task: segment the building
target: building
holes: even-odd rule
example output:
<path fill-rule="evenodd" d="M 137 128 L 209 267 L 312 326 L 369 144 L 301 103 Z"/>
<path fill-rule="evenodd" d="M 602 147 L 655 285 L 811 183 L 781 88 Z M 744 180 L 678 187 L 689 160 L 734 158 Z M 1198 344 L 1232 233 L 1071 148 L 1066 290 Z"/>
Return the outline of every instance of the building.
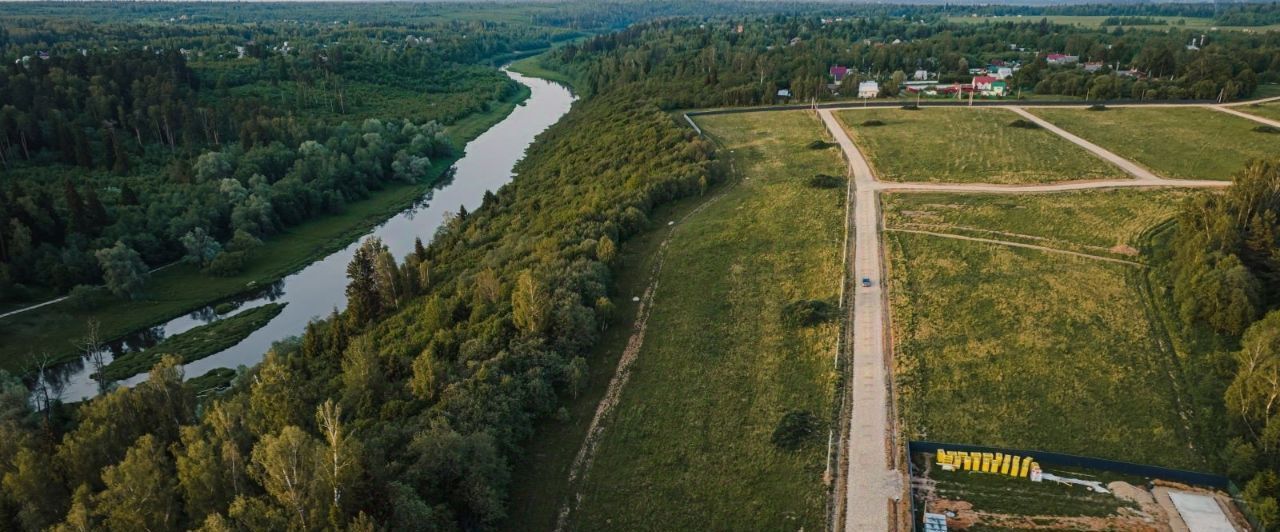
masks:
<path fill-rule="evenodd" d="M 1074 64 L 1079 61 L 1079 57 L 1077 56 L 1076 56 L 1055 53 L 1046 55 L 1046 62 L 1051 65 L 1063 65 Z"/>
<path fill-rule="evenodd" d="M 874 98 L 879 95 L 880 89 L 878 82 L 874 81 L 865 81 L 858 84 L 858 97 L 863 98 Z"/>
<path fill-rule="evenodd" d="M 1092 73 L 1097 72 L 1105 66 L 1103 62 L 1087 62 L 1082 64 L 1082 68 L 1087 72 Z"/>
<path fill-rule="evenodd" d="M 993 96 L 1004 97 L 1007 91 L 1007 84 L 998 78 L 991 76 L 975 76 L 972 81 L 972 86 L 974 90 L 984 96 Z"/>
<path fill-rule="evenodd" d="M 790 99 L 793 95 L 789 89 L 781 89 L 777 91 L 776 96 L 779 99 Z"/>
<path fill-rule="evenodd" d="M 849 70 L 847 67 L 836 65 L 829 68 L 829 75 L 833 78 L 834 82 L 838 83 L 842 82 L 847 75 Z"/>
<path fill-rule="evenodd" d="M 914 72 L 912 79 L 915 81 L 925 81 L 929 79 L 930 74 L 927 70 L 919 69 Z"/>

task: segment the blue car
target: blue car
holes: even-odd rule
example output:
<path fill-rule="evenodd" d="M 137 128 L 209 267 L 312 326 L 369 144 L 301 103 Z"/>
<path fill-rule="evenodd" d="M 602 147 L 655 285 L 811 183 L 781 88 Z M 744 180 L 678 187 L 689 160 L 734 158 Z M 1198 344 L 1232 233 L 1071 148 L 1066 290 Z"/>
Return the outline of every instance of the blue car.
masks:
<path fill-rule="evenodd" d="M 872 283 L 871 279 L 867 277 L 863 277 L 861 281 L 862 286 L 865 287 L 871 287 Z"/>

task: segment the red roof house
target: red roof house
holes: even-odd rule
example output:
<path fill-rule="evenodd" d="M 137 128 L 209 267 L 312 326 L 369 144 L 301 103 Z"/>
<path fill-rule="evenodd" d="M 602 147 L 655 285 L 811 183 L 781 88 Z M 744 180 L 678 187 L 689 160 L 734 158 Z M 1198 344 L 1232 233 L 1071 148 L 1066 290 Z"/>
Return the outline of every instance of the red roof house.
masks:
<path fill-rule="evenodd" d="M 843 66 L 836 65 L 830 67 L 829 72 L 830 76 L 838 83 L 842 81 L 846 76 L 848 72 L 848 68 Z"/>

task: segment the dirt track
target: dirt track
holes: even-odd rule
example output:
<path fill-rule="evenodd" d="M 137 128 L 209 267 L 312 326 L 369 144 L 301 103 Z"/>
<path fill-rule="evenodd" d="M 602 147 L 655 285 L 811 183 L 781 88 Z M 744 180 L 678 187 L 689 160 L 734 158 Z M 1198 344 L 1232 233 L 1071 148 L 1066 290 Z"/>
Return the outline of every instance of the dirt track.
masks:
<path fill-rule="evenodd" d="M 883 532 L 893 529 L 901 509 L 895 504 L 904 494 L 905 472 L 895 469 L 896 416 L 892 402 L 892 364 L 887 348 L 889 331 L 882 250 L 878 192 L 898 192 L 1041 193 L 1126 187 L 1176 187 L 1217 188 L 1229 186 L 1231 182 L 1166 179 L 1097 145 L 1071 134 L 1015 105 L 1011 110 L 1133 175 L 1134 179 L 1026 185 L 903 183 L 880 182 L 876 179 L 869 164 L 830 109 L 818 109 L 818 113 L 846 156 L 851 176 L 850 185 L 856 198 L 854 207 L 855 257 L 846 273 L 848 286 L 857 286 L 857 293 L 846 317 L 852 347 L 850 385 L 849 441 L 844 452 L 848 465 L 844 475 L 844 530 Z M 995 243 L 1075 254 L 1067 251 L 1011 242 L 991 241 Z M 1134 264 L 1130 261 L 1080 254 L 1095 259 Z M 872 287 L 861 287 L 860 280 L 871 279 Z M 955 237 L 978 241 L 987 241 L 976 237 Z"/>

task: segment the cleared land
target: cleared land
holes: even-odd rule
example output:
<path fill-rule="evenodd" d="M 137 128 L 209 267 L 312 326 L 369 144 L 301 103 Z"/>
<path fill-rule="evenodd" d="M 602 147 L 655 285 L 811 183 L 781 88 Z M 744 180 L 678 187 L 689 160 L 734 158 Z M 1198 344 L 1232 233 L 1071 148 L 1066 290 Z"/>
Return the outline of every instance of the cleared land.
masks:
<path fill-rule="evenodd" d="M 1138 237 L 1149 228 L 1174 216 L 1180 204 L 1188 197 L 1203 192 L 1178 189 L 1139 190 L 1129 189 L 1114 189 L 1012 196 L 991 194 L 926 193 L 888 194 L 883 197 L 885 228 L 942 232 L 974 237 L 1010 241 L 1102 255 L 1130 256 L 1138 253 Z"/>
<path fill-rule="evenodd" d="M 1250 114 L 1274 120 L 1280 120 L 1280 102 L 1269 102 L 1267 103 L 1238 106 L 1233 109 Z"/>
<path fill-rule="evenodd" d="M 805 328 L 784 324 L 783 308 L 795 300 L 814 299 L 835 302 L 840 284 L 844 187 L 817 190 L 805 184 L 816 173 L 844 175 L 843 164 L 836 149 L 809 150 L 805 145 L 823 135 L 820 123 L 810 113 L 796 112 L 728 115 L 699 118 L 703 127 L 723 143 L 745 180 L 684 224 L 669 245 L 644 343 L 581 492 L 586 495 L 570 529 L 697 529 L 713 522 L 720 529 L 821 529 L 824 525 L 826 443 L 835 377 L 833 363 L 838 328 L 834 322 Z M 770 439 L 784 412 L 806 410 L 819 419 L 814 431 L 796 451 L 781 450 Z"/>
<path fill-rule="evenodd" d="M 1100 112 L 1081 109 L 1033 108 L 1027 110 L 1070 132 L 1140 164 L 1165 177 L 1177 179 L 1201 179 L 1228 180 L 1251 159 L 1271 156 L 1280 151 L 1280 135 L 1254 132 L 1258 124 L 1247 119 L 1200 107 L 1151 107 L 1147 108 L 1112 108 Z"/>
<path fill-rule="evenodd" d="M 142 297 L 132 300 L 114 298 L 99 289 L 101 303 L 90 309 L 81 308 L 69 302 L 54 304 L 0 320 L 0 361 L 0 370 L 22 373 L 30 369 L 37 355 L 48 354 L 53 362 L 73 360 L 79 355 L 75 344 L 86 332 L 86 324 L 91 319 L 99 320 L 104 338 L 116 338 L 255 288 L 267 285 L 343 247 L 392 215 L 413 204 L 456 159 L 434 161 L 428 182 L 393 186 L 373 193 L 364 200 L 349 204 L 343 213 L 307 221 L 264 240 L 264 245 L 253 252 L 243 272 L 231 277 L 217 277 L 203 274 L 194 265 L 181 263 L 153 274 L 144 286 Z M 448 132 L 455 145 L 461 147 L 507 116 L 519 101 L 527 98 L 529 91 L 524 86 L 513 100 L 494 105 L 491 112 L 469 116 L 450 126 Z"/>
<path fill-rule="evenodd" d="M 893 109 L 874 109 L 838 112 L 837 115 L 868 158 L 881 181 L 970 183 L 975 182 L 1009 184 L 1116 178 L 1127 177 L 1122 171 L 1046 130 L 1011 127 L 1011 123 L 1020 117 L 1004 109 L 984 109 L 926 108 L 916 111 Z M 869 121 L 883 122 L 878 126 L 863 125 Z"/>
<path fill-rule="evenodd" d="M 1153 325 L 1139 289 L 1141 267 L 1011 247 L 891 231 L 885 234 L 891 265 L 890 286 L 899 410 L 908 437 L 1067 452 L 1185 468 L 1202 467 L 1199 458 L 1189 449 L 1169 364 L 1173 356 L 1153 340 L 1162 334 Z M 1132 242 L 1140 228 L 1114 219 L 1117 227 L 1091 239 L 1079 238 L 1085 228 L 1054 228 L 1072 209 L 1047 205 L 1070 200 L 1037 195 L 1003 200 L 1032 205 L 1027 214 L 983 222 L 984 215 L 942 218 L 987 230 L 1069 241 L 1070 245 L 1106 245 L 1117 240 Z M 1152 211 L 1139 210 L 1134 197 L 1115 196 L 1111 206 L 1097 207 L 1100 212 L 1131 213 L 1145 219 L 1159 219 L 1161 210 L 1172 208 L 1157 193 L 1149 204 Z M 920 208 L 895 197 L 889 220 L 901 220 L 903 212 Z M 1042 218 L 1041 229 L 1031 226 L 1035 211 L 1061 213 Z M 950 198 L 949 205 L 962 205 L 963 195 Z M 978 201 L 973 211 L 992 210 Z"/>

